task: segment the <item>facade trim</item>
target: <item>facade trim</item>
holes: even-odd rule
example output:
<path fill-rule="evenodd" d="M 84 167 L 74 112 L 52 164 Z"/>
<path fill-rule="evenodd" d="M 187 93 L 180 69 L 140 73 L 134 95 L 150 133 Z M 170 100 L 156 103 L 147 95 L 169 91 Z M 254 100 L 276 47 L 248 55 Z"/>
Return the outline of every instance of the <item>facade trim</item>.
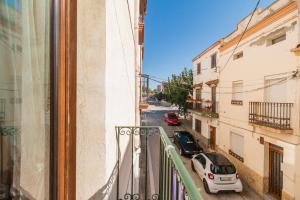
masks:
<path fill-rule="evenodd" d="M 193 62 L 200 58 L 208 52 L 214 48 L 222 43 L 223 39 L 222 39 L 218 41 L 213 44 L 205 50 L 198 55 L 192 60 Z"/>
<path fill-rule="evenodd" d="M 295 1 L 292 1 L 286 5 L 264 19 L 251 27 L 246 31 L 242 39 L 243 40 L 254 34 L 259 31 L 273 23 L 277 21 L 294 11 L 297 10 L 297 5 Z M 220 48 L 220 52 L 223 52 L 233 46 L 238 43 L 243 34 L 240 34 L 238 35 L 229 41 L 222 44 Z"/>

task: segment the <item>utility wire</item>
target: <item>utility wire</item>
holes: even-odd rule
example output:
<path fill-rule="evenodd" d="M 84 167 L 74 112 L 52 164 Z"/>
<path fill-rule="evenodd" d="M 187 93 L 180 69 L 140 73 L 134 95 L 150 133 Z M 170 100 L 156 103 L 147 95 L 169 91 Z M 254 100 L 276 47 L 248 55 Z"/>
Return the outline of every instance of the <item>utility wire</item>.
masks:
<path fill-rule="evenodd" d="M 247 82 L 256 82 L 258 83 L 249 84 L 249 86 L 251 85 L 255 86 L 253 85 L 260 85 L 258 84 L 265 80 L 262 80 L 261 78 L 259 79 L 251 79 L 245 80 L 245 79 L 242 81 Z M 164 78 L 159 77 L 151 75 L 148 76 L 157 80 L 160 80 L 164 82 L 168 82 L 168 80 Z M 291 74 L 289 73 L 293 74 L 297 71 L 295 70 L 291 71 L 289 71 L 278 74 L 278 75 L 282 75 Z M 234 81 L 230 80 L 222 80 L 222 83 L 231 83 Z M 139 77 L 142 74 L 138 74 Z M 228 87 L 223 87 L 226 88 Z"/>
<path fill-rule="evenodd" d="M 280 80 L 276 82 L 275 83 L 260 87 L 248 90 L 247 90 L 240 92 L 217 92 L 217 94 L 233 94 L 244 93 L 248 93 L 257 91 L 265 89 L 275 85 L 281 84 L 290 80 L 297 77 L 298 71 L 296 71 L 292 76 L 283 78 Z M 149 80 L 151 80 L 158 83 L 164 83 L 161 81 L 157 80 L 150 77 L 149 76 Z M 192 90 L 190 90 L 186 88 L 175 86 L 172 87 L 177 88 L 184 90 L 186 90 L 190 92 Z M 207 92 L 203 91 L 201 92 L 204 93 L 211 94 L 211 92 Z"/>
<path fill-rule="evenodd" d="M 261 0 L 258 0 L 254 9 L 248 22 L 246 27 L 241 36 L 236 46 L 232 52 L 232 54 L 230 56 L 222 69 L 220 69 L 220 73 L 221 72 L 227 67 L 229 62 L 237 49 L 245 34 L 248 29 L 249 26 L 255 13 L 255 12 L 257 9 L 259 5 Z"/>
<path fill-rule="evenodd" d="M 257 79 L 255 80 L 243 80 L 246 81 L 257 81 L 257 83 L 243 85 L 243 87 L 260 86 L 264 86 L 264 82 L 262 81 L 265 81 L 261 79 Z M 150 80 L 156 79 L 154 80 L 161 80 L 157 83 L 165 83 L 169 82 L 165 79 L 160 78 L 155 76 L 150 76 L 149 74 L 149 78 L 153 78 Z M 231 86 L 221 86 L 223 87 L 218 86 L 218 88 L 230 89 L 234 87 Z M 287 74 L 292 73 L 293 76 L 296 72 L 297 71 L 288 71 L 290 72 L 281 73 L 283 74 Z M 284 77 L 280 77 L 283 78 L 287 78 L 290 76 L 282 76 Z M 232 84 L 232 82 L 235 82 L 233 81 L 228 81 L 229 82 Z M 226 82 L 226 81 L 222 81 L 222 83 L 225 82 Z M 158 81 L 154 81 L 156 82 Z"/>

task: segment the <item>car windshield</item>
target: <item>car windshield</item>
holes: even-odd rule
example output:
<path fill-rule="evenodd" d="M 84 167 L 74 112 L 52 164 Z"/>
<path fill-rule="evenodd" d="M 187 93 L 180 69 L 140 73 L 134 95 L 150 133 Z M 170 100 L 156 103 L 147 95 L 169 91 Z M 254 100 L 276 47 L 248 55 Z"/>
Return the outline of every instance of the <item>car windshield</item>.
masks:
<path fill-rule="evenodd" d="M 232 165 L 211 165 L 211 171 L 215 174 L 235 174 L 236 172 L 236 168 Z"/>
<path fill-rule="evenodd" d="M 176 114 L 172 113 L 170 114 L 168 114 L 168 118 L 173 119 L 177 118 Z"/>
<path fill-rule="evenodd" d="M 180 138 L 181 142 L 189 144 L 195 143 L 194 142 L 193 138 L 187 135 L 182 134 Z"/>

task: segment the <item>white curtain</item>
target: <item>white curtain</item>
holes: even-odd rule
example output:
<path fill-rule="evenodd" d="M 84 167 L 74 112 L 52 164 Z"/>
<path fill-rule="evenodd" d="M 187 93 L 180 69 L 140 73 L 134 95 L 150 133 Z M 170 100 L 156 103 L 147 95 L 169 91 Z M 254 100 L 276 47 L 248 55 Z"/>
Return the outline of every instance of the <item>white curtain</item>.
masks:
<path fill-rule="evenodd" d="M 32 0 L 28 1 L 22 1 L 21 15 L 22 27 L 22 45 L 21 74 L 22 78 L 21 85 L 21 97 L 22 101 L 21 114 L 20 144 L 19 148 L 20 156 L 20 173 L 18 174 L 20 181 L 20 189 L 31 198 L 39 200 L 49 199 L 49 162 L 50 156 L 49 151 L 50 143 L 49 139 L 50 134 L 49 95 L 49 45 L 49 13 L 50 5 L 48 0 Z"/>

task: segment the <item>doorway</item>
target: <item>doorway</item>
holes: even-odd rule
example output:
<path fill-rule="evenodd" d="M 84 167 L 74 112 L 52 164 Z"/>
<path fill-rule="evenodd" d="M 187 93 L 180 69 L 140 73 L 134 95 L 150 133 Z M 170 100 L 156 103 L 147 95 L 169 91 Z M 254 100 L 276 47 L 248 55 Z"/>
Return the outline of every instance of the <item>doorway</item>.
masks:
<path fill-rule="evenodd" d="M 213 150 L 217 149 L 216 148 L 216 127 L 210 126 L 210 148 Z"/>
<path fill-rule="evenodd" d="M 277 199 L 281 199 L 282 194 L 283 182 L 283 174 L 281 168 L 281 164 L 283 161 L 283 148 L 280 147 L 272 144 L 270 144 L 269 149 L 269 192 L 271 195 Z"/>

